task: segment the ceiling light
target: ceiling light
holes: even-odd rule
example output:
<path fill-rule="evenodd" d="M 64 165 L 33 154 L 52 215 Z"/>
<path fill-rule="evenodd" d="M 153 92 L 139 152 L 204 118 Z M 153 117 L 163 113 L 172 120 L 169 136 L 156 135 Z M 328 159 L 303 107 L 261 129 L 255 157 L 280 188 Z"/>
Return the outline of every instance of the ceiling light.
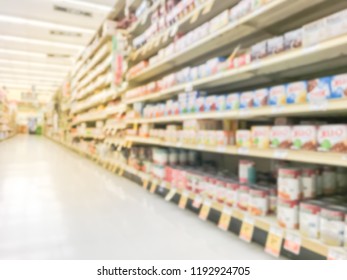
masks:
<path fill-rule="evenodd" d="M 45 58 L 46 56 L 47 55 L 43 53 L 29 52 L 17 50 L 4 49 L 0 49 L 0 53 L 7 54 L 22 55 L 34 57 L 41 58 Z"/>
<path fill-rule="evenodd" d="M 0 65 L 0 72 L 3 71 L 8 74 L 9 73 L 18 74 L 35 75 L 39 75 L 42 77 L 46 76 L 47 77 L 57 77 L 62 78 L 66 77 L 66 73 L 64 72 L 57 72 L 51 69 L 48 69 L 44 71 L 42 71 L 34 69 L 13 68 L 9 67 L 1 67 Z M 53 71 L 55 72 L 50 72 Z"/>
<path fill-rule="evenodd" d="M 69 66 L 54 64 L 54 65 L 50 63 L 42 63 L 27 61 L 16 60 L 4 59 L 0 59 L 0 63 L 7 63 L 20 65 L 24 65 L 32 67 L 33 66 L 40 66 L 50 68 L 60 68 L 60 69 L 68 71 L 69 67 Z"/>
<path fill-rule="evenodd" d="M 68 31 L 79 32 L 93 34 L 95 33 L 95 30 L 77 27 L 70 26 L 66 25 L 58 24 L 50 22 L 42 21 L 11 16 L 5 15 L 0 15 L 0 22 L 29 25 L 34 26 L 46 28 L 51 28 Z"/>
<path fill-rule="evenodd" d="M 79 0 L 54 0 L 54 2 L 70 4 L 74 5 L 81 6 L 92 9 L 97 9 L 105 12 L 109 12 L 113 10 L 114 8 L 113 6 L 109 6 L 100 4 L 92 3 Z"/>
<path fill-rule="evenodd" d="M 32 76 L 25 74 L 19 74 L 1 73 L 0 71 L 0 79 L 3 78 L 8 78 L 22 79 L 20 78 L 33 80 L 48 81 L 55 82 L 59 81 L 59 82 L 63 79 L 60 77 L 53 77 L 37 76 L 39 75 Z"/>
<path fill-rule="evenodd" d="M 83 49 L 83 46 L 81 45 L 76 45 L 64 43 L 49 41 L 39 40 L 35 39 L 31 39 L 23 37 L 19 37 L 11 36 L 0 35 L 0 40 L 17 42 L 21 43 L 25 43 L 39 45 L 43 45 L 47 46 L 58 47 L 74 49 L 79 49 L 77 50 Z"/>

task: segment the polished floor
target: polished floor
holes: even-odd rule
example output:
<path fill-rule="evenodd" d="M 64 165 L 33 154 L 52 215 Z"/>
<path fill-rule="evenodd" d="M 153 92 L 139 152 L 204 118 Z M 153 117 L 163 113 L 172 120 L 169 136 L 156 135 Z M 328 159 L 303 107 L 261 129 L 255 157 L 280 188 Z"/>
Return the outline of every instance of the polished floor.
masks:
<path fill-rule="evenodd" d="M 128 180 L 116 176 L 96 165 L 92 162 L 42 137 L 32 136 L 18 136 L 0 144 L 0 259 L 271 259 L 259 245 L 245 243 L 232 234 L 220 230 L 208 222 L 201 221 L 193 214 L 165 201 L 159 197 L 150 194 Z"/>

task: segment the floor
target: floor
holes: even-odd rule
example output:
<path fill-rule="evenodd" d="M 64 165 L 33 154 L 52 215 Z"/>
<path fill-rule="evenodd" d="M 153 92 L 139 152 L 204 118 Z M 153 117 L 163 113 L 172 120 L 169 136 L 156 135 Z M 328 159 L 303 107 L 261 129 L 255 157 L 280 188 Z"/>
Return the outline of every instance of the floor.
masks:
<path fill-rule="evenodd" d="M 255 244 L 248 244 L 240 240 L 235 235 L 224 232 L 208 222 L 201 221 L 192 213 L 185 211 L 155 195 L 150 194 L 130 181 L 116 176 L 96 165 L 92 162 L 42 137 L 22 135 L 0 143 L 0 259 L 272 259 L 272 257 L 263 252 L 263 248 Z"/>

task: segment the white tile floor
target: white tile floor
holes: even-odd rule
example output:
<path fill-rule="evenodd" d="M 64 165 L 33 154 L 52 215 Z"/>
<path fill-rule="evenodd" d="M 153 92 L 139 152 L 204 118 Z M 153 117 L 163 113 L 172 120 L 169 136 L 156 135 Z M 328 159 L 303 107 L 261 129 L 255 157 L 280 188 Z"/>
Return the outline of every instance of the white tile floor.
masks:
<path fill-rule="evenodd" d="M 130 181 L 116 176 L 87 160 L 42 137 L 30 136 L 18 136 L 0 144 L 0 259 L 7 259 L 271 259 L 259 245 L 245 243 L 232 234 L 223 232 L 210 223 L 201 221 L 193 214 L 165 201 L 161 198 L 150 194 Z"/>

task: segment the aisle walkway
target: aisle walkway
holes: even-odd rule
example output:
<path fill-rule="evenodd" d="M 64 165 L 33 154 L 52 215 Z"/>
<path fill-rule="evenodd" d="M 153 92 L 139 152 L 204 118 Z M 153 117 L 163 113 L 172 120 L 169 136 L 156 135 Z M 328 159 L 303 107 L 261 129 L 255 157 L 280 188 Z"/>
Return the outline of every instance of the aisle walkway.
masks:
<path fill-rule="evenodd" d="M 85 159 L 44 138 L 33 136 L 18 136 L 10 140 L 0 143 L 0 259 L 7 259 L 271 259 L 260 246 L 242 242 L 236 236 L 221 231 L 211 224 L 199 220 L 196 216 L 173 205 L 154 195 L 151 195 L 133 183 L 116 176 Z"/>

